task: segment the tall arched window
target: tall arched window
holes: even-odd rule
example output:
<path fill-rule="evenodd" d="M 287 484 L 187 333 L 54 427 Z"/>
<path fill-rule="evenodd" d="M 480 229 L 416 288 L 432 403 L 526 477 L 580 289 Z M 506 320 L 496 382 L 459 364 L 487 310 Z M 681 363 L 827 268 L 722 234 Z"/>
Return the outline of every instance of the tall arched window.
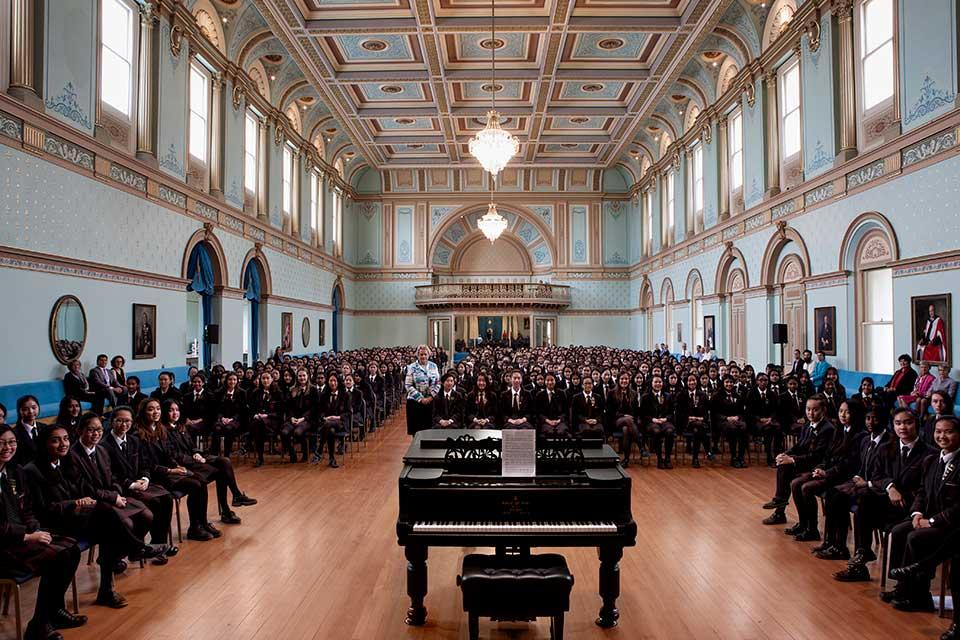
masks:
<path fill-rule="evenodd" d="M 879 229 L 866 233 L 857 246 L 856 261 L 856 274 L 858 289 L 862 296 L 859 306 L 859 334 L 860 345 L 858 361 L 863 370 L 878 373 L 893 373 L 895 357 L 893 320 L 892 269 L 887 265 L 893 255 L 886 234 Z"/>
<path fill-rule="evenodd" d="M 333 209 L 332 213 L 333 221 L 332 228 L 333 234 L 334 256 L 342 256 L 343 237 L 342 232 L 343 206 L 343 198 L 338 186 L 333 186 Z M 339 177 L 343 179 L 344 170 L 342 158 L 338 158 L 334 163 L 334 167 Z"/>

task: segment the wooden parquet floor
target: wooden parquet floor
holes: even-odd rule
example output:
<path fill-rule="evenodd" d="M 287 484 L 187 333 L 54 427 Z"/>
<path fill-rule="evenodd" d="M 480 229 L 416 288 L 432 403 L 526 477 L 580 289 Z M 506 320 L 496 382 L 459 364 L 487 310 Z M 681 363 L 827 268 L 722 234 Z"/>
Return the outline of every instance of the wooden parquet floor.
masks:
<path fill-rule="evenodd" d="M 428 625 L 420 628 L 406 627 L 405 560 L 396 540 L 397 479 L 408 442 L 402 416 L 396 417 L 341 469 L 269 461 L 262 469 L 238 463 L 239 484 L 261 504 L 239 510 L 243 525 L 224 527 L 223 539 L 206 543 L 185 542 L 167 567 L 130 568 L 117 584 L 131 604 L 118 612 L 93 605 L 98 568 L 81 564 L 78 574 L 81 608 L 91 619 L 85 628 L 64 632 L 67 640 L 467 639 L 467 625 L 455 579 L 463 554 L 474 550 L 431 549 L 429 561 Z M 737 471 L 720 465 L 694 470 L 687 465 L 668 472 L 634 465 L 633 512 L 639 526 L 637 546 L 626 550 L 621 566 L 620 626 L 602 631 L 593 622 L 599 607 L 595 549 L 562 549 L 576 578 L 566 629 L 568 639 L 706 638 L 751 639 L 937 638 L 950 622 L 934 615 L 900 613 L 878 601 L 879 582 L 840 585 L 830 577 L 842 564 L 817 560 L 808 553 L 813 544 L 793 542 L 779 528 L 759 525 L 766 513 L 758 507 L 772 495 L 773 471 L 761 466 Z M 492 623 L 481 620 L 481 638 L 549 638 L 548 621 L 531 624 Z M 25 615 L 32 611 L 35 582 L 23 589 Z M 13 638 L 12 615 L 1 619 L 0 638 Z"/>

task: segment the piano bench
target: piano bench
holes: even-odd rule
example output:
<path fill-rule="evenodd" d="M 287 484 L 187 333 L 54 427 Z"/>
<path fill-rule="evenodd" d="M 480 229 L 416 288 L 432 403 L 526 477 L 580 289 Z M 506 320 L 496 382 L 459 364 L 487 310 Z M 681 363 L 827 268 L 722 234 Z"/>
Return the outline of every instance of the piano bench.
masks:
<path fill-rule="evenodd" d="M 471 640 L 479 640 L 479 616 L 503 620 L 529 620 L 539 617 L 551 617 L 551 640 L 562 640 L 564 613 L 569 610 L 570 594 L 574 581 L 563 556 L 558 554 L 522 555 L 513 556 L 470 554 L 464 558 L 461 575 L 456 580 L 463 592 L 463 607 L 469 618 L 469 636 Z"/>

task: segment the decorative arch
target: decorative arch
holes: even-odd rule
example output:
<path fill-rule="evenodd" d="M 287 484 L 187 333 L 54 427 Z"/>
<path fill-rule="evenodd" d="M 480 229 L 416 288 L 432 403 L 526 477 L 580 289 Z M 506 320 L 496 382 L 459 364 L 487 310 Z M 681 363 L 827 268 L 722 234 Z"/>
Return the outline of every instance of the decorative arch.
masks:
<path fill-rule="evenodd" d="M 741 272 L 743 280 L 744 288 L 749 288 L 749 280 L 746 268 L 747 263 L 742 252 L 730 243 L 719 261 L 716 276 L 715 291 L 719 294 L 733 293 L 727 285 L 731 282 L 730 277 L 732 271 L 737 270 Z"/>
<path fill-rule="evenodd" d="M 229 286 L 228 268 L 224 250 L 220 242 L 213 233 L 212 226 L 205 225 L 202 229 L 197 230 L 187 241 L 182 259 L 181 270 L 181 278 L 187 279 L 189 259 L 194 248 L 201 244 L 205 245 L 210 254 L 214 273 L 215 286 L 220 287 Z"/>
<path fill-rule="evenodd" d="M 695 298 L 703 295 L 703 280 L 700 271 L 694 267 L 688 274 L 685 287 L 685 297 L 690 300 L 694 300 Z M 697 292 L 697 288 L 699 288 L 699 292 Z"/>
<path fill-rule="evenodd" d="M 705 92 L 701 88 L 695 81 L 690 78 L 682 76 L 677 79 L 677 85 L 687 88 L 687 94 L 690 95 L 691 99 L 696 101 L 697 105 L 702 111 L 708 104 Z"/>
<path fill-rule="evenodd" d="M 274 35 L 268 27 L 265 25 L 260 28 L 250 32 L 238 50 L 235 60 L 240 67 L 246 69 L 265 55 L 288 55 L 281 42 Z"/>
<path fill-rule="evenodd" d="M 687 105 L 684 115 L 684 132 L 690 131 L 691 129 L 695 127 L 695 123 L 701 112 L 700 108 L 694 103 L 691 100 Z"/>
<path fill-rule="evenodd" d="M 290 125 L 297 134 L 302 134 L 302 124 L 299 111 L 295 103 L 291 103 L 284 112 L 284 114 Z"/>
<path fill-rule="evenodd" d="M 777 266 L 784 251 L 791 244 L 795 245 L 795 251 L 799 253 L 804 278 L 811 274 L 809 253 L 802 237 L 795 229 L 781 225 L 768 243 L 762 259 L 761 276 L 760 283 L 769 286 L 777 283 Z"/>
<path fill-rule="evenodd" d="M 766 21 L 763 29 L 761 46 L 764 51 L 779 38 L 781 34 L 787 30 L 797 10 L 796 0 L 776 0 L 771 7 L 767 15 Z"/>
<path fill-rule="evenodd" d="M 809 275 L 801 257 L 795 253 L 790 253 L 783 259 L 777 272 L 776 280 L 777 284 L 789 284 L 801 281 Z"/>
<path fill-rule="evenodd" d="M 474 231 L 458 244 L 453 253 L 450 262 L 451 270 L 456 273 L 461 273 L 465 271 L 462 265 L 462 261 L 469 251 L 481 243 L 490 243 L 480 231 Z M 523 262 L 523 268 L 522 275 L 534 275 L 534 266 L 527 247 L 522 241 L 511 233 L 505 233 L 498 238 L 497 242 L 504 242 L 515 250 Z"/>
<path fill-rule="evenodd" d="M 641 286 L 640 295 L 640 310 L 650 310 L 654 305 L 652 286 L 648 278 L 645 276 Z"/>
<path fill-rule="evenodd" d="M 268 76 L 261 62 L 258 60 L 252 64 L 248 70 L 248 74 L 258 92 L 265 100 L 270 101 L 270 91 L 269 84 L 267 80 Z"/>
<path fill-rule="evenodd" d="M 338 276 L 331 290 L 331 301 L 335 293 L 339 293 L 339 298 L 341 310 L 346 309 L 347 307 L 344 288 L 341 276 Z"/>
<path fill-rule="evenodd" d="M 663 280 L 661 284 L 660 299 L 660 304 L 671 304 L 675 299 L 674 288 L 671 279 L 668 277 Z"/>
<path fill-rule="evenodd" d="M 840 246 L 838 270 L 854 271 L 857 265 L 858 251 L 865 236 L 873 231 L 874 238 L 882 234 L 890 257 L 885 257 L 884 261 L 894 261 L 899 259 L 899 243 L 893 227 L 887 218 L 878 212 L 868 212 L 862 214 L 853 220 L 847 229 Z M 875 251 L 883 251 L 879 244 L 875 244 Z"/>
<path fill-rule="evenodd" d="M 248 251 L 242 263 L 240 273 L 245 275 L 248 265 L 252 262 L 256 262 L 261 276 L 261 295 L 268 296 L 272 294 L 272 277 L 268 261 L 259 246 L 255 246 L 254 248 Z M 243 284 L 241 281 L 240 285 L 242 288 Z"/>
<path fill-rule="evenodd" d="M 662 132 L 659 143 L 659 158 L 664 158 L 668 151 L 670 146 L 673 142 L 673 138 L 668 132 Z"/>
<path fill-rule="evenodd" d="M 720 66 L 718 77 L 717 95 L 722 96 L 732 87 L 740 68 L 732 58 L 727 57 Z"/>
<path fill-rule="evenodd" d="M 217 10 L 209 0 L 196 0 L 193 10 L 193 15 L 201 33 L 222 53 L 226 56 L 226 40 L 223 29 L 223 24 Z"/>
<path fill-rule="evenodd" d="M 524 243 L 524 251 L 528 254 L 541 246 L 545 246 L 549 252 L 551 266 L 558 265 L 558 257 L 554 233 L 539 216 L 523 206 L 512 204 L 497 205 L 501 214 L 511 214 L 517 217 L 516 221 L 508 226 L 507 231 L 515 236 L 525 222 L 531 224 L 539 234 L 542 239 L 540 243 L 532 239 L 528 243 Z M 438 246 L 449 230 L 456 225 L 463 227 L 463 223 L 469 220 L 471 216 L 485 213 L 488 205 L 484 203 L 474 203 L 462 207 L 445 216 L 443 220 L 437 228 L 430 231 L 430 240 L 427 252 L 432 267 L 433 257 Z M 475 229 L 467 223 L 471 230 L 456 242 L 457 247 L 470 236 Z M 449 240 L 445 240 L 443 244 L 449 246 Z"/>

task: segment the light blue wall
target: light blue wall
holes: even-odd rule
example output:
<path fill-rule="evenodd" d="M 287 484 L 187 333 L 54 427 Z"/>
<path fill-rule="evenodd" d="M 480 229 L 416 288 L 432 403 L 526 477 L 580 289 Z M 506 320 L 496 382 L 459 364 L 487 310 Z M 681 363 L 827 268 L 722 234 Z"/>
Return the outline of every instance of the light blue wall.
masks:
<path fill-rule="evenodd" d="M 323 211 L 323 234 L 325 249 L 328 253 L 333 253 L 333 193 L 330 180 L 325 178 L 322 182 L 324 204 Z"/>
<path fill-rule="evenodd" d="M 921 3 L 899 2 L 901 104 L 901 119 L 903 131 L 908 131 L 955 108 L 957 88 L 956 43 L 957 29 L 956 0 L 925 0 Z"/>
<path fill-rule="evenodd" d="M 399 265 L 412 265 L 414 261 L 414 207 L 410 206 L 398 206 L 395 210 L 396 226 L 395 249 L 394 248 L 395 263 Z"/>
<path fill-rule="evenodd" d="M 270 224 L 276 228 L 283 228 L 282 190 L 283 178 L 283 144 L 276 144 L 272 128 L 268 135 L 267 150 L 267 208 Z"/>
<path fill-rule="evenodd" d="M 570 245 L 569 252 L 571 264 L 587 264 L 590 258 L 589 253 L 588 222 L 588 208 L 584 205 L 572 205 L 569 207 L 570 223 Z"/>
<path fill-rule="evenodd" d="M 749 208 L 759 203 L 766 188 L 766 180 L 765 171 L 766 165 L 764 152 L 766 139 L 765 128 L 765 114 L 763 80 L 758 80 L 753 84 L 756 96 L 753 107 L 750 106 L 744 94 L 742 101 L 743 123 L 744 188 L 744 199 L 745 207 Z"/>
<path fill-rule="evenodd" d="M 628 262 L 628 237 L 629 200 L 609 200 L 603 202 L 603 264 L 611 266 L 626 266 Z"/>
<path fill-rule="evenodd" d="M 640 198 L 634 198 L 628 201 L 627 230 L 627 239 L 630 258 L 629 257 L 630 264 L 635 264 L 640 261 L 642 254 L 642 242 L 641 227 L 642 223 Z"/>
<path fill-rule="evenodd" d="M 662 199 L 663 187 L 662 180 L 659 178 L 653 182 L 652 193 L 652 204 L 650 217 L 652 232 L 652 237 L 651 246 L 654 253 L 660 250 L 662 243 Z"/>
<path fill-rule="evenodd" d="M 685 154 L 680 153 L 680 158 L 679 167 L 675 173 L 675 215 L 674 242 L 680 242 L 686 237 L 686 217 L 685 213 L 686 209 L 687 193 L 687 165 Z"/>
<path fill-rule="evenodd" d="M 170 48 L 170 26 L 166 20 L 160 20 L 159 57 L 158 108 L 158 145 L 157 150 L 160 169 L 182 180 L 186 179 L 187 129 L 187 84 L 189 69 L 189 41 L 184 37 L 179 56 L 174 56 Z"/>
<path fill-rule="evenodd" d="M 708 228 L 716 224 L 719 216 L 719 141 L 716 123 L 710 123 L 712 133 L 710 142 L 703 143 L 703 157 L 704 227 Z"/>
<path fill-rule="evenodd" d="M 95 116 L 96 80 L 95 55 L 96 49 L 94 37 L 97 32 L 97 2 L 93 0 L 46 0 L 45 39 L 46 50 L 44 76 L 44 94 L 46 112 L 58 120 L 89 134 L 93 133 Z"/>
<path fill-rule="evenodd" d="M 234 107 L 232 99 L 234 84 L 228 81 L 225 90 L 224 144 L 223 173 L 223 189 L 225 200 L 230 204 L 238 208 L 243 208 L 244 192 L 243 162 L 244 158 L 245 130 L 245 101 L 241 101 L 239 107 Z"/>
<path fill-rule="evenodd" d="M 301 240 L 309 244 L 312 244 L 313 232 L 311 226 L 311 188 L 312 172 L 308 172 L 306 166 L 306 156 L 301 155 L 299 159 L 295 161 L 295 171 L 299 171 L 299 213 L 300 223 L 299 236 Z"/>
<path fill-rule="evenodd" d="M 381 265 L 382 223 L 381 202 L 362 201 L 354 204 L 350 216 L 355 218 L 356 234 L 356 240 L 355 265 L 363 267 L 372 267 Z"/>
<path fill-rule="evenodd" d="M 811 52 L 807 36 L 802 38 L 802 56 L 801 61 L 803 108 L 802 112 L 803 126 L 804 175 L 807 180 L 833 168 L 836 149 L 835 117 L 833 91 L 835 79 L 833 69 L 834 65 L 831 20 L 829 13 L 821 17 L 821 38 L 819 47 L 816 52 Z"/>

